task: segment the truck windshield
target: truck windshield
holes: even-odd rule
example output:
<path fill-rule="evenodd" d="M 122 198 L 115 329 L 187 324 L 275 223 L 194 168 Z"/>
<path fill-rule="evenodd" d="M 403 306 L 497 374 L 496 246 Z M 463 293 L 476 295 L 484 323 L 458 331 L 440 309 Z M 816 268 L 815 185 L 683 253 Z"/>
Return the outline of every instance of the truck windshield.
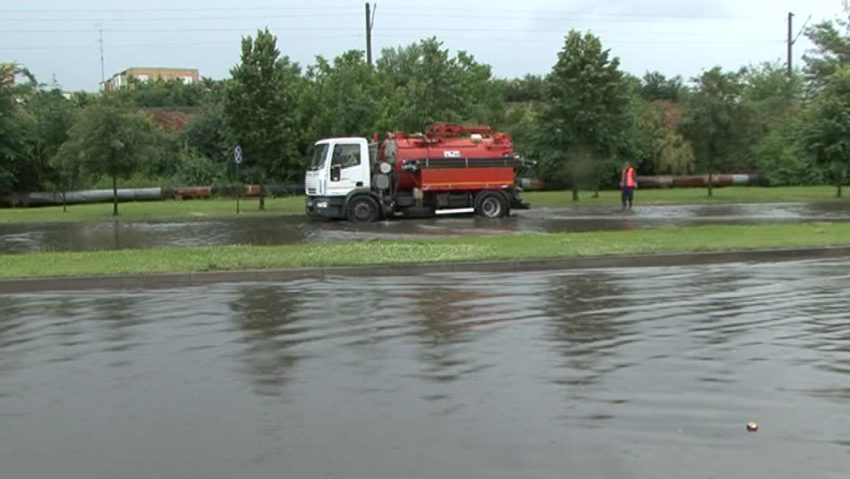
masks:
<path fill-rule="evenodd" d="M 313 171 L 321 169 L 325 161 L 329 147 L 330 146 L 327 143 L 315 145 L 313 151 L 311 159 L 308 168 L 311 171 Z"/>

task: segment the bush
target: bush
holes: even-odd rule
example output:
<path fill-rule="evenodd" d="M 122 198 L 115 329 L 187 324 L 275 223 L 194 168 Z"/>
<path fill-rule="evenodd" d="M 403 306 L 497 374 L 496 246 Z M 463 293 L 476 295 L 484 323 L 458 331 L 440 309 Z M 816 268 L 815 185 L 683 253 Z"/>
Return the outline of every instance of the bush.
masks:
<path fill-rule="evenodd" d="M 177 175 L 175 179 L 180 185 L 187 186 L 208 186 L 217 183 L 221 174 L 220 170 L 211 159 L 193 149 L 183 149 L 178 153 L 177 160 Z"/>
<path fill-rule="evenodd" d="M 793 136 L 787 127 L 775 129 L 763 136 L 753 149 L 754 157 L 759 173 L 763 175 L 771 186 L 790 186 L 820 184 L 825 184 L 825 179 L 821 170 L 814 167 L 811 161 L 797 146 Z"/>

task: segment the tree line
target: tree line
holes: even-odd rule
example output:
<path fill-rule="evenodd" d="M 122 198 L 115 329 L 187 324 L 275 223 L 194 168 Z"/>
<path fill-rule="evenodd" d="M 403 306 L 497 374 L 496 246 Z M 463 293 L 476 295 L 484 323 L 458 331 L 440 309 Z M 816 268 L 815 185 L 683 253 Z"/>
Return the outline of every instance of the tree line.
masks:
<path fill-rule="evenodd" d="M 116 91 L 68 94 L 41 84 L 20 65 L 0 65 L 0 194 L 41 190 L 62 191 L 108 185 L 218 185 L 235 183 L 232 149 L 238 143 L 244 152 L 243 180 L 262 184 L 300 182 L 310 144 L 323 137 L 366 136 L 389 131 L 419 132 L 435 121 L 488 124 L 512 134 L 517 152 L 538 163 L 530 175 L 572 189 L 576 200 L 580 189 L 596 190 L 616 184 L 619 164 L 630 160 L 642 175 L 671 174 L 761 173 L 771 185 L 834 184 L 840 196 L 850 163 L 850 37 L 846 24 L 837 21 L 817 24 L 806 32 L 817 48 L 790 77 L 781 63 L 764 63 L 729 71 L 715 66 L 688 80 L 651 71 L 640 77 L 629 75 L 596 35 L 570 30 L 549 74 L 512 79 L 495 78 L 490 67 L 463 50 L 453 55 L 436 37 L 383 51 L 373 67 L 359 50 L 346 51 L 332 60 L 319 57 L 305 69 L 280 52 L 276 37 L 264 29 L 242 39 L 240 62 L 230 70 L 231 78 L 187 84 L 177 81 L 134 82 Z"/>

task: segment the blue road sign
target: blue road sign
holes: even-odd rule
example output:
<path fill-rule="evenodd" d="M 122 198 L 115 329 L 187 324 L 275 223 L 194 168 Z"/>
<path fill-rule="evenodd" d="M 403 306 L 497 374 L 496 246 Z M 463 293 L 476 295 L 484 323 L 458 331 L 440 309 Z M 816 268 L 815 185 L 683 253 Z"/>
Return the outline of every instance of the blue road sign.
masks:
<path fill-rule="evenodd" d="M 243 158 L 241 146 L 237 145 L 234 149 L 234 157 L 236 164 L 240 164 L 242 162 Z"/>

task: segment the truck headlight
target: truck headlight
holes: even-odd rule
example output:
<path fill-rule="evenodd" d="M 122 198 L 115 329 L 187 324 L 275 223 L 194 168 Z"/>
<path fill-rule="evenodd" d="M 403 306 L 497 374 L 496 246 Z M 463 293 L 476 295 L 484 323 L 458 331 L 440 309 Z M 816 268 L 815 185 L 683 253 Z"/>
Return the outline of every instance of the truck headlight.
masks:
<path fill-rule="evenodd" d="M 328 206 L 328 202 L 326 201 L 321 201 L 315 203 L 316 208 L 327 208 Z"/>

